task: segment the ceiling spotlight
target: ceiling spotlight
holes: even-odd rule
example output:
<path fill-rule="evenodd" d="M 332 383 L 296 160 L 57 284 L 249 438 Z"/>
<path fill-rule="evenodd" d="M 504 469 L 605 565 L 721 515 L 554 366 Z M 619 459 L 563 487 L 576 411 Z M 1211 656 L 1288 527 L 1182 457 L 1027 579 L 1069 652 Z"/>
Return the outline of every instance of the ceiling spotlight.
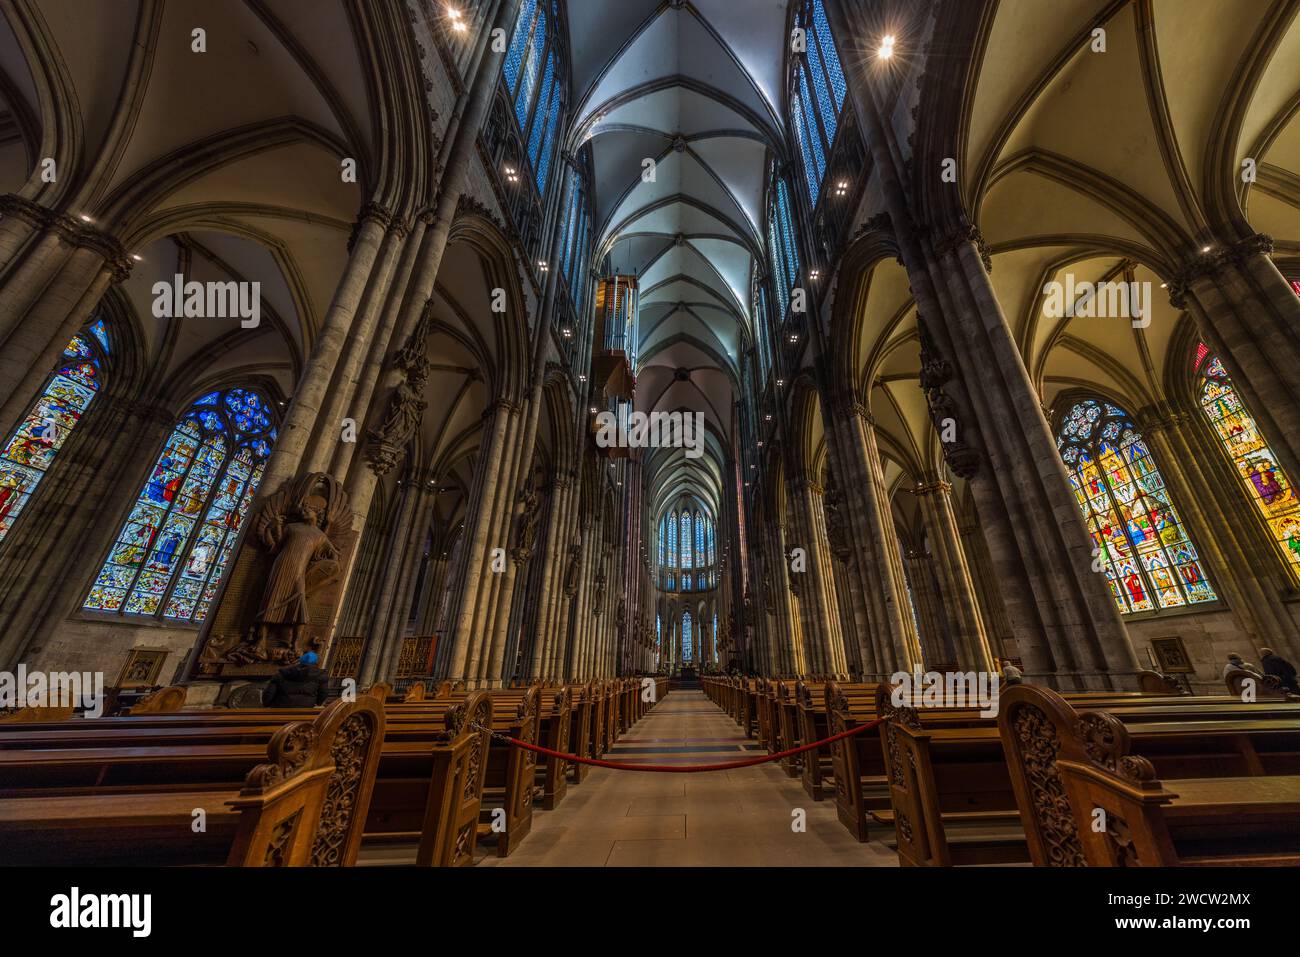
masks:
<path fill-rule="evenodd" d="M 765 417 L 765 421 L 771 421 L 772 417 L 771 414 L 766 414 Z"/>
<path fill-rule="evenodd" d="M 566 338 L 571 338 L 573 334 L 572 329 L 566 326 L 562 328 L 562 336 Z"/>
<path fill-rule="evenodd" d="M 139 262 L 143 261 L 143 257 L 138 254 L 132 254 L 131 257 L 134 261 Z"/>
<path fill-rule="evenodd" d="M 546 261 L 538 261 L 538 265 L 539 269 L 543 272 L 547 271 L 549 267 Z"/>
<path fill-rule="evenodd" d="M 757 442 L 757 446 L 761 448 L 763 446 L 763 442 L 764 441 L 760 440 Z"/>
<path fill-rule="evenodd" d="M 778 387 L 783 387 L 784 385 L 784 380 L 780 378 L 779 377 L 776 381 L 777 388 Z"/>
<path fill-rule="evenodd" d="M 593 406 L 589 409 L 590 414 L 594 415 L 598 413 L 598 411 L 597 407 Z"/>
<path fill-rule="evenodd" d="M 578 378 L 580 382 L 586 382 L 588 377 L 584 374 L 580 374 Z"/>
<path fill-rule="evenodd" d="M 1201 250 L 1202 253 L 1209 253 L 1212 248 L 1210 245 L 1204 245 Z"/>
<path fill-rule="evenodd" d="M 789 342 L 793 344 L 798 342 L 798 333 L 791 333 L 789 337 Z"/>
<path fill-rule="evenodd" d="M 884 60 L 890 59 L 894 54 L 895 39 L 893 35 L 885 35 L 882 39 L 879 47 L 877 51 L 877 58 Z"/>
<path fill-rule="evenodd" d="M 94 221 L 90 216 L 83 213 L 79 215 L 79 219 L 86 223 L 93 223 Z"/>
<path fill-rule="evenodd" d="M 820 271 L 816 269 L 810 270 L 810 278 L 814 280 L 818 279 L 820 275 Z"/>

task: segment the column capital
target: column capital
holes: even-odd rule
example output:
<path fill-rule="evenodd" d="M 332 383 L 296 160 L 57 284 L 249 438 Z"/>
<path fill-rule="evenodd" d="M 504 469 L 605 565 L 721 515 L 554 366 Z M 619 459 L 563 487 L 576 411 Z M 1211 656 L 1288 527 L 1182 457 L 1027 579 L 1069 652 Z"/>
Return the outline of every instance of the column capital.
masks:
<path fill-rule="evenodd" d="M 987 273 L 992 271 L 991 250 L 978 227 L 964 217 L 954 225 L 939 232 L 933 238 L 932 244 L 936 254 L 943 256 L 953 253 L 964 243 L 969 243 L 974 245 Z"/>
<path fill-rule="evenodd" d="M 1227 265 L 1238 265 L 1256 256 L 1272 254 L 1274 242 L 1271 236 L 1261 233 L 1254 233 L 1232 242 L 1214 245 L 1184 262 L 1173 275 L 1167 287 L 1170 302 L 1177 308 L 1184 308 L 1190 287 L 1198 281 L 1212 276 Z"/>

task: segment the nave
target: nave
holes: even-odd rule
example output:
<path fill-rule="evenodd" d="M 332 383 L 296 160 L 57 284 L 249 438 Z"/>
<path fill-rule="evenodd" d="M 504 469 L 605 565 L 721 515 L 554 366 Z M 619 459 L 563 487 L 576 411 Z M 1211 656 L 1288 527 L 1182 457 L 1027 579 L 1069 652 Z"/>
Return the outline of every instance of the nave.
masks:
<path fill-rule="evenodd" d="M 895 866 L 898 860 L 892 850 L 878 841 L 860 845 L 837 820 L 833 802 L 812 802 L 798 784 L 770 763 L 747 768 L 689 774 L 665 774 L 594 768 L 584 783 L 555 812 L 542 815 L 518 852 L 505 859 L 484 856 L 477 863 L 490 866 L 710 866 L 733 867 L 801 866 Z M 604 756 L 606 760 L 631 764 L 692 765 L 723 763 L 763 754 L 764 747 L 742 733 L 734 722 L 699 690 L 673 690 Z M 805 811 L 806 831 L 792 829 L 795 811 Z"/>

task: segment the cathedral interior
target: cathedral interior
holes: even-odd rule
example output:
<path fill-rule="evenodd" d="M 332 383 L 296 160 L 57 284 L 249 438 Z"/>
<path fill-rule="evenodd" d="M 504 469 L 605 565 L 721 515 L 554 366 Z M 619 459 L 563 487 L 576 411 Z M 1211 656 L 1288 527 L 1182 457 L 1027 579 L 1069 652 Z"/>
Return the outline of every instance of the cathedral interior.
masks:
<path fill-rule="evenodd" d="M 186 711 L 228 708 L 310 653 L 338 692 L 383 684 L 396 697 L 442 684 L 466 695 L 653 678 L 724 707 L 737 682 L 883 683 L 899 672 L 1000 674 L 1065 695 L 1135 693 L 1148 677 L 1185 696 L 1222 696 L 1228 657 L 1300 659 L 1300 276 L 1300 3 L 1279 0 L 5 0 L 0 22 L 0 669 L 98 674 L 116 694 L 182 686 Z"/>

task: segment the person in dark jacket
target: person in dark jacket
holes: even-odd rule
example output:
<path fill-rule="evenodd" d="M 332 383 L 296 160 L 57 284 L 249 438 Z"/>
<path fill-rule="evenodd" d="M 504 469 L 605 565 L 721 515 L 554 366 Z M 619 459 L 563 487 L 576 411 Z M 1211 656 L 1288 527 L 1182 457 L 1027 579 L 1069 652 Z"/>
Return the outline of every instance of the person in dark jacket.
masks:
<path fill-rule="evenodd" d="M 313 652 L 305 652 L 296 664 L 281 669 L 271 680 L 263 694 L 264 705 L 268 707 L 291 708 L 313 707 L 324 703 L 328 689 L 328 678 L 324 671 L 317 666 L 318 656 Z"/>
<path fill-rule="evenodd" d="M 1274 653 L 1272 649 L 1264 648 L 1261 650 L 1261 664 L 1264 674 L 1276 677 L 1287 691 L 1294 693 L 1300 693 L 1300 685 L 1297 681 L 1297 670 L 1290 662 Z"/>

